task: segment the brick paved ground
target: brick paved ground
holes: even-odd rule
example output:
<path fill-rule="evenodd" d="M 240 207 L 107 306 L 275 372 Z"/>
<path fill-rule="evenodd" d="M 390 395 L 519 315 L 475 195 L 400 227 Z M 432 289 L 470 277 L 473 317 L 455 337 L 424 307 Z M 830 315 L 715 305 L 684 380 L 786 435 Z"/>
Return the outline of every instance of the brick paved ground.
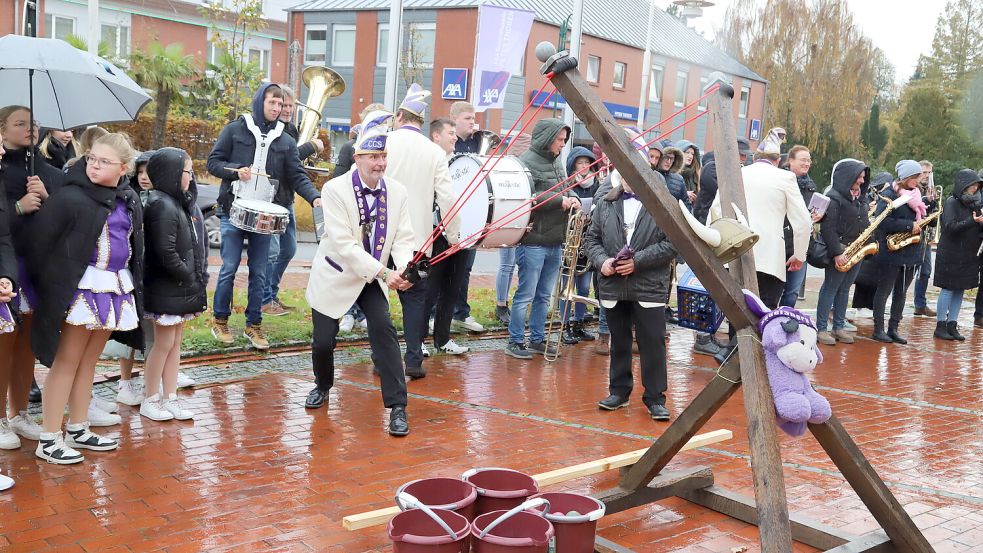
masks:
<path fill-rule="evenodd" d="M 0 469 L 18 481 L 14 489 L 0 494 L 0 551 L 388 551 L 384 526 L 349 532 L 341 528 L 342 516 L 391 505 L 394 488 L 412 478 L 457 475 L 474 466 L 504 466 L 535 473 L 647 446 L 666 426 L 649 420 L 637 393 L 630 408 L 613 413 L 599 412 L 594 403 L 605 395 L 607 359 L 591 354 L 589 344 L 567 348 L 558 364 L 516 361 L 499 353 L 500 340 L 471 338 L 477 352 L 465 357 L 437 357 L 429 362 L 430 377 L 409 384 L 411 436 L 393 439 L 383 432 L 387 419 L 365 350 L 349 350 L 339 356 L 338 382 L 327 409 L 306 412 L 302 403 L 311 385 L 309 353 L 236 363 L 230 361 L 187 369 L 204 386 L 183 393 L 187 406 L 198 414 L 194 422 L 154 423 L 140 417 L 134 408 L 122 407 L 123 425 L 106 432 L 124 444 L 116 453 L 87 453 L 86 463 L 68 468 L 36 461 L 29 441 L 22 450 L 0 452 Z M 909 346 L 886 346 L 866 340 L 823 350 L 827 358 L 814 377 L 840 419 L 938 551 L 983 551 L 983 431 L 981 427 L 983 334 L 971 330 L 966 344 L 940 343 L 931 338 L 934 321 L 908 318 L 901 327 L 912 339 Z M 599 534 L 638 551 L 731 552 L 736 546 L 757 550 L 757 528 L 676 499 L 603 518 Z M 877 528 L 876 523 L 810 435 L 799 439 L 781 438 L 790 509 L 857 535 Z M 713 468 L 717 484 L 753 496 L 741 394 L 736 394 L 705 428 L 733 430 L 734 440 L 679 455 L 669 470 L 704 464 Z M 669 348 L 670 384 L 668 407 L 677 414 L 715 374 L 711 358 L 691 355 L 692 332 L 674 328 Z M 552 487 L 590 493 L 616 484 L 614 471 Z M 111 399 L 110 385 L 102 384 L 96 392 Z M 871 330 L 860 320 L 861 334 Z M 798 544 L 795 551 L 813 551 Z"/>

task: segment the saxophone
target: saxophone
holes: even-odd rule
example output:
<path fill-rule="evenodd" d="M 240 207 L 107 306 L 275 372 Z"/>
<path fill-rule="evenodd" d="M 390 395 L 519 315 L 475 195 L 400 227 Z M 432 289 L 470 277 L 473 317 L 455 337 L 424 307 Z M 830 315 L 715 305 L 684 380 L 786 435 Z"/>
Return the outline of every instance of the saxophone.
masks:
<path fill-rule="evenodd" d="M 921 242 L 921 233 L 905 232 L 899 232 L 887 236 L 886 241 L 887 246 L 890 251 L 896 251 L 913 244 L 917 244 Z M 928 231 L 926 226 L 939 218 L 942 212 L 941 208 L 918 222 L 922 232 Z"/>
<path fill-rule="evenodd" d="M 887 203 L 885 210 L 873 220 L 867 228 L 845 249 L 843 253 L 848 259 L 846 263 L 842 265 L 833 264 L 837 270 L 841 272 L 847 272 L 867 256 L 876 254 L 879 250 L 879 246 L 877 242 L 867 243 L 880 223 L 895 209 L 907 203 L 909 199 L 907 196 L 901 196 L 893 201 L 883 196 L 879 197 Z"/>

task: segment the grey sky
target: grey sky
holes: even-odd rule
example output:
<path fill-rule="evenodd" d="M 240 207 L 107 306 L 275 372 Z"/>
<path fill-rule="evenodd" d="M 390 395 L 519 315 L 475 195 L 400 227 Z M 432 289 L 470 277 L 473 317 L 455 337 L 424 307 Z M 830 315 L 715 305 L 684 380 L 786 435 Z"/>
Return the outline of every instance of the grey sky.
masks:
<path fill-rule="evenodd" d="M 922 0 L 915 2 L 892 0 L 847 0 L 858 24 L 873 43 L 884 51 L 887 57 L 895 66 L 898 82 L 905 82 L 914 71 L 919 55 L 930 53 L 937 18 L 944 8 L 947 0 Z M 695 28 L 709 38 L 713 38 L 713 28 L 719 28 L 722 24 L 726 10 L 733 0 L 715 0 L 716 6 L 704 10 L 704 17 L 694 24 Z M 672 0 L 656 0 L 656 5 L 665 8 Z"/>

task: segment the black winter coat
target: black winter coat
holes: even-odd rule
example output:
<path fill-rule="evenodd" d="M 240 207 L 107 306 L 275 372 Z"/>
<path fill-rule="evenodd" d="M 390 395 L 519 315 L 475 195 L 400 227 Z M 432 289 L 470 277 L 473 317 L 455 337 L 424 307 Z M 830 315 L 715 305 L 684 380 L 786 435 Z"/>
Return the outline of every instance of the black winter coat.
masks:
<path fill-rule="evenodd" d="M 332 174 L 332 178 L 336 178 L 349 172 L 354 163 L 354 138 L 344 143 L 340 148 L 334 171 Z"/>
<path fill-rule="evenodd" d="M 0 203 L 0 278 L 7 278 L 13 283 L 15 291 L 17 286 L 17 279 L 18 271 L 12 237 L 10 231 L 10 222 L 12 215 L 9 211 L 8 205 L 5 201 Z M 3 184 L 0 180 L 0 192 L 3 192 Z"/>
<path fill-rule="evenodd" d="M 311 141 L 300 144 L 299 130 L 295 124 L 291 122 L 286 122 L 284 131 L 298 142 L 298 154 L 300 160 L 304 160 L 316 153 L 316 147 Z"/>
<path fill-rule="evenodd" d="M 543 194 L 536 202 L 537 209 L 531 214 L 532 228 L 522 239 L 521 244 L 533 246 L 558 246 L 564 242 L 566 225 L 569 211 L 562 209 L 563 197 L 577 197 L 572 191 L 560 192 L 568 186 L 565 184 L 545 192 L 565 179 L 564 169 L 557 155 L 552 154 L 549 149 L 551 144 L 561 131 L 568 128 L 559 119 L 545 119 L 538 121 L 532 132 L 531 148 L 518 157 L 529 169 L 533 182 L 533 197 Z"/>
<path fill-rule="evenodd" d="M 862 163 L 854 161 L 845 161 L 835 166 L 832 178 L 832 190 L 829 195 L 831 202 L 820 225 L 820 231 L 831 258 L 841 255 L 847 246 L 857 239 L 860 233 L 869 226 L 868 209 L 864 202 L 869 186 L 869 169 Z M 861 186 L 858 200 L 851 200 L 850 189 L 862 172 L 865 176 L 864 182 Z"/>
<path fill-rule="evenodd" d="M 641 209 L 630 244 L 634 251 L 635 271 L 626 277 L 616 274 L 609 277 L 601 274 L 600 270 L 604 261 L 617 255 L 626 243 L 622 186 L 614 187 L 597 202 L 584 243 L 588 258 L 597 271 L 598 285 L 598 297 L 602 300 L 633 301 L 664 303 L 668 301 L 670 282 L 670 266 L 677 253 L 672 244 L 646 209 Z"/>
<path fill-rule="evenodd" d="M 815 183 L 808 174 L 796 177 L 798 187 L 805 204 L 808 208 L 813 195 L 816 192 L 817 188 Z M 786 216 L 783 230 L 786 247 L 786 258 L 790 257 L 794 254 L 793 241 L 793 230 L 789 221 Z"/>
<path fill-rule="evenodd" d="M 913 244 L 896 251 L 890 251 L 886 245 L 886 236 L 894 233 L 911 231 L 916 220 L 916 212 L 906 204 L 891 212 L 880 224 L 875 232 L 879 245 L 879 251 L 874 257 L 875 261 L 881 265 L 896 266 L 915 266 L 923 263 L 924 247 L 922 243 Z M 881 195 L 890 200 L 898 199 L 899 195 L 890 184 Z M 883 212 L 887 205 L 883 199 L 879 199 L 875 211 L 875 217 Z"/>
<path fill-rule="evenodd" d="M 980 225 L 973 220 L 973 214 L 981 209 L 978 202 L 979 194 L 973 201 L 967 202 L 960 197 L 963 191 L 972 184 L 980 181 L 980 177 L 972 170 L 964 169 L 957 172 L 952 195 L 945 200 L 940 225 L 940 240 L 938 245 L 934 277 L 935 286 L 952 290 L 966 290 L 979 286 L 979 273 L 980 259 L 977 253 L 983 240 Z"/>
<path fill-rule="evenodd" d="M 6 202 L 10 219 L 10 230 L 18 255 L 23 256 L 31 240 L 30 231 L 31 223 L 35 218 L 36 213 L 18 216 L 14 204 L 28 192 L 26 188 L 30 161 L 27 148 L 6 150 L 1 162 L 0 180 L 4 182 Z M 36 148 L 32 151 L 35 158 L 35 172 L 44 184 L 49 195 L 63 186 L 67 175 L 44 162 Z"/>
<path fill-rule="evenodd" d="M 700 185 L 697 199 L 693 207 L 693 214 L 696 219 L 701 222 L 706 222 L 709 212 L 718 190 L 718 183 L 716 166 L 713 152 L 709 152 L 703 156 L 703 166 L 700 176 Z"/>
<path fill-rule="evenodd" d="M 128 268 L 132 272 L 137 314 L 143 319 L 143 225 L 141 204 L 137 193 L 125 183 L 114 189 L 91 184 L 85 173 L 85 162 L 83 158 L 69 170 L 66 186 L 54 191 L 38 212 L 32 225 L 32 234 L 27 256 L 29 274 L 37 293 L 38 301 L 34 311 L 31 341 L 33 353 L 42 364 L 51 367 L 58 349 L 62 326 L 79 283 L 88 265 L 109 215 L 115 207 L 117 198 L 122 198 L 126 203 L 132 226 L 130 241 L 131 255 Z M 144 350 L 144 337 L 140 326 L 131 331 L 113 333 L 110 338 L 135 349 Z"/>
<path fill-rule="evenodd" d="M 145 310 L 157 314 L 183 315 L 204 312 L 207 308 L 206 284 L 202 277 L 205 263 L 193 221 L 192 206 L 192 195 L 181 191 L 180 186 L 185 156 L 184 152 L 175 148 L 164 148 L 155 153 L 148 164 L 148 174 L 155 186 L 144 212 L 146 250 L 144 284 Z"/>

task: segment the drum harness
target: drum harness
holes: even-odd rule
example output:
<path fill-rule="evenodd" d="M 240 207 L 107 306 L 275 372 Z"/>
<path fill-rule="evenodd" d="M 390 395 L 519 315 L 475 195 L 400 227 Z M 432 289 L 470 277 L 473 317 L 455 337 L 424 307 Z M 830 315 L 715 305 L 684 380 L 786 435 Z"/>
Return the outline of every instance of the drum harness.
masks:
<path fill-rule="evenodd" d="M 249 114 L 245 114 L 241 116 L 254 138 L 256 145 L 252 167 L 256 168 L 252 172 L 265 171 L 268 152 L 271 145 L 283 133 L 284 125 L 282 121 L 277 121 L 273 129 L 267 134 L 262 133 Z M 278 181 L 254 173 L 251 190 L 241 179 L 232 182 L 232 190 L 234 198 L 250 199 L 273 203 L 278 187 Z"/>

